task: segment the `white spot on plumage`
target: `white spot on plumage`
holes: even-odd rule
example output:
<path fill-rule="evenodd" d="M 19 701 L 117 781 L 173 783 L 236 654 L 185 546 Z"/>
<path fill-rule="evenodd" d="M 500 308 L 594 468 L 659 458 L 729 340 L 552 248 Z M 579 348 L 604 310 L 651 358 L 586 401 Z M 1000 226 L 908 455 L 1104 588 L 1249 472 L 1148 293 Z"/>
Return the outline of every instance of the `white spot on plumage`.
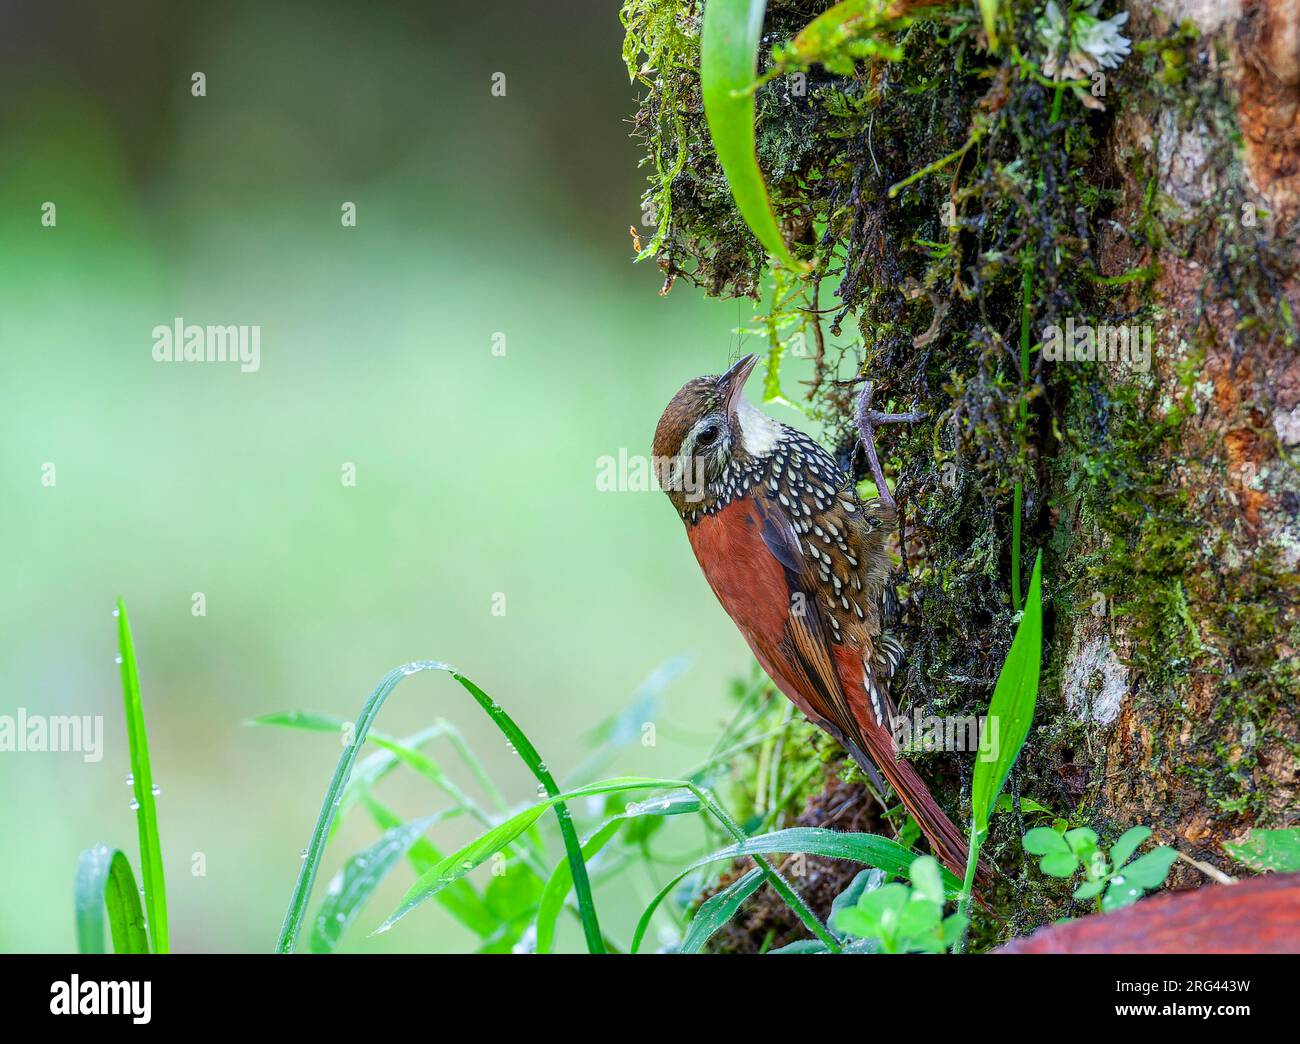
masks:
<path fill-rule="evenodd" d="M 875 684 L 869 672 L 864 672 L 863 679 L 864 687 L 869 695 L 873 711 L 876 718 L 877 724 L 883 726 L 883 715 L 879 693 Z"/>

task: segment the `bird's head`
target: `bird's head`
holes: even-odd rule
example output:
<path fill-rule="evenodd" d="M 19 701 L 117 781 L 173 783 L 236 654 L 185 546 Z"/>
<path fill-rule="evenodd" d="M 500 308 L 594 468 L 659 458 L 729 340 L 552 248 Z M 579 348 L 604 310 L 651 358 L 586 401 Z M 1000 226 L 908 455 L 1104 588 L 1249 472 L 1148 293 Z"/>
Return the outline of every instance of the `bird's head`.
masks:
<path fill-rule="evenodd" d="M 681 514 L 701 505 L 718 495 L 715 486 L 730 462 L 769 455 L 782 427 L 745 401 L 742 390 L 757 361 L 757 355 L 746 355 L 721 375 L 700 376 L 686 383 L 671 400 L 658 422 L 653 445 L 654 463 L 660 484 Z"/>

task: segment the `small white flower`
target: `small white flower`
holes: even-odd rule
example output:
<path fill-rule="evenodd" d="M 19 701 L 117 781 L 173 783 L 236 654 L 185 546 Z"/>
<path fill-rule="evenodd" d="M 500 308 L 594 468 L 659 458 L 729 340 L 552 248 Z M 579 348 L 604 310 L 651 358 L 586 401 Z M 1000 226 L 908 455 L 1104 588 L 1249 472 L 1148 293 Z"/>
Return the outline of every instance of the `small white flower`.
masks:
<path fill-rule="evenodd" d="M 1063 13 L 1055 0 L 1048 0 L 1043 16 L 1038 21 L 1038 32 L 1047 54 L 1041 66 L 1045 75 L 1058 81 L 1087 79 L 1100 68 L 1116 68 L 1131 51 L 1130 42 L 1119 30 L 1128 21 L 1128 12 L 1122 12 L 1108 19 L 1098 17 L 1103 0 L 1095 0 L 1086 7 Z M 1074 90 L 1086 106 L 1102 108 L 1096 98 L 1076 86 Z"/>

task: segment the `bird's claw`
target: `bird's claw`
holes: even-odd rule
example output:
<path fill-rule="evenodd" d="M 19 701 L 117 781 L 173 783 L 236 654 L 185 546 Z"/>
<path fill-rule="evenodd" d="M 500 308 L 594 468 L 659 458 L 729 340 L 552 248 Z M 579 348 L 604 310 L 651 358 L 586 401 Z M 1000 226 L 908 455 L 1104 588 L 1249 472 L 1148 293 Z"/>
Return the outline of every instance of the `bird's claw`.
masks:
<path fill-rule="evenodd" d="M 923 411 L 912 411 L 904 413 L 890 413 L 873 410 L 871 404 L 874 391 L 874 382 L 867 380 L 858 399 L 855 415 L 860 437 L 881 501 L 891 510 L 895 508 L 895 502 L 885 480 L 875 446 L 875 428 L 883 424 L 892 423 L 909 423 L 921 420 L 925 415 Z"/>

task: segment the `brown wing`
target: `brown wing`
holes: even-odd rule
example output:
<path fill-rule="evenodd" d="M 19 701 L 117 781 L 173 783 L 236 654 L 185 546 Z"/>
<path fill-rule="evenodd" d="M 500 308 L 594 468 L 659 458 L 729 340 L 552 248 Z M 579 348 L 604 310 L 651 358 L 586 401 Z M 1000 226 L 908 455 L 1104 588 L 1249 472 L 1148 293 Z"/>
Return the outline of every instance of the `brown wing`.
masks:
<path fill-rule="evenodd" d="M 822 721 L 832 724 L 840 738 L 856 738 L 858 729 L 833 658 L 826 607 L 819 595 L 816 580 L 789 513 L 776 499 L 758 495 L 754 500 L 763 542 L 782 568 L 786 590 L 786 603 L 789 608 L 782 642 L 792 664 L 798 668 L 806 683 L 805 691 L 815 696 L 814 703 Z"/>
<path fill-rule="evenodd" d="M 691 543 L 711 587 L 775 685 L 812 720 L 841 742 L 883 793 L 885 778 L 894 787 L 939 855 L 956 874 L 964 871 L 966 848 L 961 832 L 951 823 L 909 763 L 898 760 L 890 729 L 877 724 L 867 707 L 873 679 L 887 676 L 890 658 L 878 638 L 879 587 L 872 580 L 883 568 L 882 557 L 865 557 L 875 550 L 857 529 L 845 532 L 843 564 L 864 571 L 846 582 L 854 597 L 847 597 L 852 620 L 837 622 L 822 575 L 840 567 L 825 551 L 805 554 L 799 536 L 817 532 L 802 511 L 798 525 L 793 521 L 792 509 L 761 494 L 734 502 L 687 528 Z M 870 616 L 854 599 L 877 599 Z M 852 505 L 849 516 L 862 509 L 855 501 L 838 501 Z M 883 706 L 888 697 L 883 692 L 876 697 Z"/>

